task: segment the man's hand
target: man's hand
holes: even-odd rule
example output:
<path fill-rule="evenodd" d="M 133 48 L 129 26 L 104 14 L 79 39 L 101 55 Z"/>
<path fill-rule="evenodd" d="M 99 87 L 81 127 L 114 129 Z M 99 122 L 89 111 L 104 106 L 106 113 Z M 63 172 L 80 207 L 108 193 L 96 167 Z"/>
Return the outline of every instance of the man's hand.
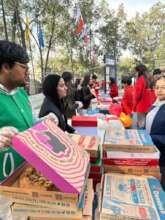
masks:
<path fill-rule="evenodd" d="M 15 128 L 13 127 L 4 127 L 0 129 L 0 149 L 2 149 L 2 148 L 11 146 L 13 136 L 17 134 L 18 132 L 19 131 Z"/>
<path fill-rule="evenodd" d="M 76 108 L 79 109 L 83 108 L 83 103 L 80 101 L 75 101 L 75 105 L 76 103 L 78 107 Z"/>
<path fill-rule="evenodd" d="M 59 121 L 57 117 L 54 113 L 50 113 L 44 117 L 43 116 L 44 120 L 46 118 L 52 120 L 54 122 L 55 122 L 56 125 L 60 124 L 59 123 Z"/>

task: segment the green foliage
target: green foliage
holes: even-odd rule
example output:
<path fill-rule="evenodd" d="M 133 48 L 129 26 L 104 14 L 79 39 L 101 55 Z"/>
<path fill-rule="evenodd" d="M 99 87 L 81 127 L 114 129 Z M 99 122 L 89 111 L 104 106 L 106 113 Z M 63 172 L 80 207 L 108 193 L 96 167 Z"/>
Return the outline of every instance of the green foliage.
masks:
<path fill-rule="evenodd" d="M 155 67 L 155 60 L 160 59 L 162 59 L 164 55 L 163 42 L 165 31 L 165 5 L 159 2 L 153 6 L 149 11 L 141 15 L 137 14 L 133 19 L 128 22 L 127 22 L 126 26 L 127 30 L 126 35 L 129 42 L 128 46 L 129 48 L 136 57 L 136 58 L 140 60 L 146 64 L 152 69 Z"/>
<path fill-rule="evenodd" d="M 126 57 L 127 58 L 122 58 L 120 61 L 118 68 L 119 74 L 117 74 L 121 76 L 123 75 L 127 75 L 132 72 L 133 68 L 135 67 L 136 61 L 136 60 L 132 58 Z"/>
<path fill-rule="evenodd" d="M 121 75 L 129 72 L 137 60 L 143 62 L 151 69 L 164 65 L 162 61 L 165 60 L 165 4 L 157 2 L 149 11 L 142 14 L 136 14 L 135 17 L 128 21 L 125 13 L 123 4 L 120 5 L 116 11 L 110 9 L 107 0 L 78 0 L 84 20 L 90 30 L 89 32 L 90 42 L 86 47 L 82 41 L 75 33 L 76 25 L 72 15 L 73 7 L 75 2 L 70 0 L 3 0 L 7 25 L 9 40 L 20 42 L 24 46 L 26 46 L 24 37 L 25 25 L 25 17 L 28 16 L 30 20 L 30 27 L 31 31 L 32 45 L 35 45 L 33 51 L 38 58 L 38 62 L 41 69 L 41 74 L 43 77 L 49 67 L 56 72 L 61 72 L 67 69 L 79 74 L 97 69 L 99 74 L 103 69 L 98 68 L 99 64 L 94 64 L 92 60 L 92 53 L 95 53 L 97 57 L 102 57 L 107 52 L 113 54 L 118 65 L 118 70 Z M 41 26 L 44 32 L 45 42 L 45 48 L 41 49 L 39 46 L 36 34 L 38 26 Z M 127 58 L 119 62 L 120 56 L 125 49 L 129 49 L 132 53 L 133 57 L 132 59 Z M 5 37 L 3 20 L 1 15 L 0 20 L 0 38 L 3 39 Z M 18 17 L 19 19 L 19 26 L 18 23 Z"/>

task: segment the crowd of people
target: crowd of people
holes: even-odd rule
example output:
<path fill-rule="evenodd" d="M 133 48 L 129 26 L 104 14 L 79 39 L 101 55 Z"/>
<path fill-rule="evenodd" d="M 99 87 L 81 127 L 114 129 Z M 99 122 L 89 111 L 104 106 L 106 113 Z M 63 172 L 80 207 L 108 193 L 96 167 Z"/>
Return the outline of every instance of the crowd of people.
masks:
<path fill-rule="evenodd" d="M 45 97 L 40 109 L 39 118 L 34 118 L 29 100 L 25 90 L 22 88 L 26 86 L 28 75 L 28 65 L 29 59 L 25 50 L 20 46 L 14 43 L 7 41 L 0 41 L 0 98 L 1 102 L 0 109 L 0 149 L 10 146 L 12 138 L 17 132 L 25 130 L 33 125 L 44 117 L 47 117 L 55 121 L 62 130 L 71 133 L 76 132 L 74 128 L 69 125 L 67 120 L 76 114 L 77 109 L 88 109 L 93 98 L 98 98 L 99 88 L 106 86 L 105 82 L 99 83 L 97 81 L 97 75 L 86 74 L 83 79 L 78 77 L 73 83 L 73 74 L 69 72 L 65 72 L 61 75 L 55 74 L 48 75 L 44 80 L 42 90 Z M 121 107 L 123 112 L 132 117 L 135 112 L 137 115 L 137 126 L 139 129 L 146 128 L 147 132 L 151 135 L 153 142 L 157 146 L 161 153 L 160 162 L 161 172 L 163 176 L 162 181 L 164 181 L 165 171 L 165 96 L 165 77 L 161 75 L 161 70 L 157 69 L 153 71 L 153 75 L 149 77 L 147 69 L 145 65 L 141 64 L 135 67 L 134 72 L 136 79 L 134 85 L 132 85 L 132 78 L 128 75 L 122 77 L 122 83 L 124 91 L 121 101 Z M 119 94 L 116 79 L 110 77 L 110 87 L 109 94 L 113 101 Z"/>

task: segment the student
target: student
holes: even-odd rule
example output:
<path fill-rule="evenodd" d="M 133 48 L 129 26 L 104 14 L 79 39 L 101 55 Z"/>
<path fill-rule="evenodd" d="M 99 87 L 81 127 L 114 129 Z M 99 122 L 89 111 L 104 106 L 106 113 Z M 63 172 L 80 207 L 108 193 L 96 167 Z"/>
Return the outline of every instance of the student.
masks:
<path fill-rule="evenodd" d="M 75 84 L 75 88 L 77 92 L 78 91 L 82 89 L 82 84 L 83 80 L 80 78 L 76 78 Z"/>
<path fill-rule="evenodd" d="M 155 87 L 155 91 L 157 98 L 156 102 L 153 105 L 146 117 L 146 129 L 149 134 L 150 134 L 155 145 L 156 145 L 160 152 L 161 153 L 159 162 L 161 174 L 162 174 L 162 178 L 161 182 L 164 189 L 165 191 L 165 77 L 163 76 L 156 81 Z"/>
<path fill-rule="evenodd" d="M 127 77 L 123 77 L 122 82 L 122 84 L 124 88 L 124 92 L 123 97 L 121 101 L 122 111 L 127 114 L 130 115 L 132 114 L 133 106 L 133 89 L 131 77 L 125 76 Z"/>
<path fill-rule="evenodd" d="M 134 68 L 137 75 L 137 79 L 135 83 L 134 90 L 134 100 L 133 109 L 137 114 L 137 127 L 140 128 L 144 128 L 145 126 L 145 118 L 148 111 L 151 106 L 150 93 L 149 94 L 148 84 L 147 73 L 147 69 L 145 65 L 141 64 L 140 64 Z"/>
<path fill-rule="evenodd" d="M 154 86 L 156 82 L 161 76 L 161 70 L 159 69 L 155 69 L 153 72 L 152 78 L 150 80 L 150 92 L 151 102 L 151 106 L 156 100 L 156 96 L 154 88 Z"/>
<path fill-rule="evenodd" d="M 156 69 L 154 69 L 153 74 L 153 78 L 155 84 L 157 80 L 161 77 L 162 71 L 158 68 Z"/>
<path fill-rule="evenodd" d="M 28 71 L 28 65 L 29 59 L 27 54 L 25 50 L 19 45 L 12 42 L 1 40 L 0 43 L 0 156 L 1 160 L 0 169 L 0 174 L 3 181 L 15 171 L 24 161 L 22 157 L 12 148 L 11 143 L 13 136 L 17 134 L 19 131 L 23 131 L 33 126 L 36 121 L 33 117 L 32 113 L 32 109 L 29 101 L 28 96 L 24 88 L 27 84 L 29 72 Z M 4 166 L 5 156 L 7 158 Z"/>
<path fill-rule="evenodd" d="M 76 110 L 82 108 L 83 106 L 83 104 L 79 101 L 79 97 L 77 96 L 76 89 L 73 85 L 72 81 L 73 79 L 73 74 L 70 72 L 66 72 L 68 71 L 64 72 L 63 71 L 62 77 L 64 80 L 65 84 L 67 87 L 67 95 L 68 96 L 64 97 L 64 104 L 65 114 L 67 118 L 71 118 L 72 116 L 76 115 Z"/>
<path fill-rule="evenodd" d="M 23 131 L 32 126 L 33 124 L 32 110 L 30 105 L 26 91 L 22 88 L 26 86 L 28 75 L 28 65 L 29 59 L 27 54 L 25 50 L 20 46 L 14 43 L 7 41 L 0 41 L 0 98 L 1 102 L 0 109 L 0 129 L 1 127 L 0 136 L 0 148 L 6 147 L 11 145 L 11 140 L 13 136 L 19 131 Z"/>
<path fill-rule="evenodd" d="M 94 89 L 91 89 L 90 86 L 92 84 L 92 80 L 91 79 L 90 74 L 86 74 L 84 77 L 84 79 L 82 85 L 82 89 L 80 91 L 80 102 L 81 100 L 83 104 L 83 108 L 85 109 L 89 108 L 91 101 L 94 98 L 96 98 Z"/>
<path fill-rule="evenodd" d="M 75 129 L 69 125 L 68 126 L 67 119 L 67 118 L 65 114 L 63 98 L 66 97 L 67 93 L 67 88 L 64 81 L 62 77 L 56 74 L 51 74 L 46 77 L 43 83 L 43 93 L 45 96 L 45 98 L 43 102 L 40 110 L 39 117 L 41 117 L 45 116 L 50 113 L 51 113 L 55 114 L 58 119 L 58 125 L 63 131 L 67 131 L 69 133 L 74 133 L 75 131 Z"/>
<path fill-rule="evenodd" d="M 109 94 L 111 98 L 117 97 L 118 95 L 118 87 L 116 83 L 116 80 L 114 78 L 110 77 L 110 89 Z"/>

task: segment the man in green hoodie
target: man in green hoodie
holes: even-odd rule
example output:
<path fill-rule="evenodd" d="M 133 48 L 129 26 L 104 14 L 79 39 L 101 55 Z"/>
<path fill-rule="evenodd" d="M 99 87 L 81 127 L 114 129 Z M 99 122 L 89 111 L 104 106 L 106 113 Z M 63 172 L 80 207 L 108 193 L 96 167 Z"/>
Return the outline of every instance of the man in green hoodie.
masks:
<path fill-rule="evenodd" d="M 1 40 L 0 43 L 0 183 L 2 182 L 16 170 L 24 161 L 22 157 L 17 153 L 14 150 L 11 146 L 11 141 L 13 136 L 19 131 L 24 131 L 30 127 L 36 122 L 33 118 L 32 113 L 32 109 L 26 92 L 23 87 L 25 87 L 27 83 L 28 77 L 28 65 L 29 59 L 27 54 L 25 50 L 20 46 L 14 43 L 7 41 Z"/>

